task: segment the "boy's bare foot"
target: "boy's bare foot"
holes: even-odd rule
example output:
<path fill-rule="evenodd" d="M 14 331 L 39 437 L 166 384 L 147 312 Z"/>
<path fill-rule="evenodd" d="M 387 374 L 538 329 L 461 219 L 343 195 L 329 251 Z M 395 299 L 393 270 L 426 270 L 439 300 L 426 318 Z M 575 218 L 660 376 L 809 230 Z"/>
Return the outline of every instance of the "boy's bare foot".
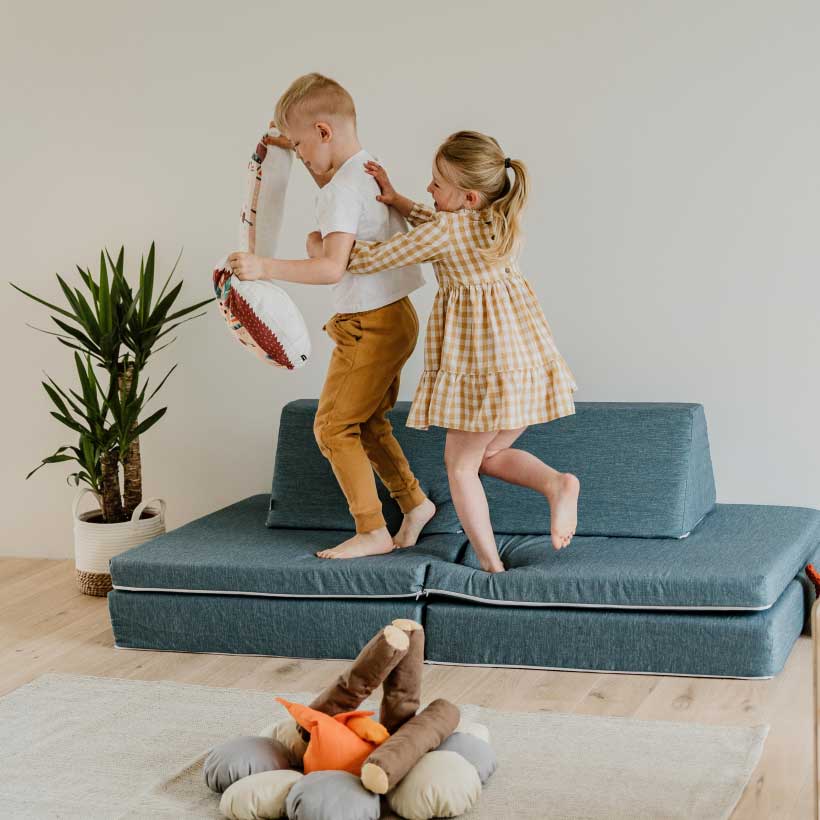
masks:
<path fill-rule="evenodd" d="M 554 549 L 558 550 L 568 546 L 574 536 L 577 525 L 577 503 L 580 490 L 580 483 L 577 477 L 570 473 L 558 473 L 554 478 L 545 494 L 550 504 L 551 520 L 551 538 Z"/>
<path fill-rule="evenodd" d="M 335 547 L 316 552 L 317 557 L 328 559 L 345 559 L 363 557 L 388 553 L 395 548 L 390 535 L 386 527 L 368 532 L 358 533 Z"/>
<path fill-rule="evenodd" d="M 423 528 L 434 516 L 436 511 L 436 506 L 428 497 L 425 500 L 407 513 L 404 514 L 403 521 L 399 530 L 393 538 L 393 542 L 397 548 L 407 548 L 415 545 Z"/>

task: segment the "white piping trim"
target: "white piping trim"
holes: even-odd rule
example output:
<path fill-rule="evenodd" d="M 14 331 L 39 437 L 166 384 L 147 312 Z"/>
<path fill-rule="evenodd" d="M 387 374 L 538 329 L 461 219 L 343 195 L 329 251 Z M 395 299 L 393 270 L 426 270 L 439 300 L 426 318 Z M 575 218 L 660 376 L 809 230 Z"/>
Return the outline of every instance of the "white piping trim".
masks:
<path fill-rule="evenodd" d="M 245 591 L 165 588 L 133 587 L 118 585 L 113 585 L 113 589 L 119 591 L 138 592 L 154 592 L 205 595 L 218 595 L 252 597 L 263 597 L 309 599 L 374 599 L 411 598 L 420 599 L 423 594 L 423 590 L 413 593 L 369 595 L 347 595 L 341 594 L 329 595 L 283 593 L 249 592 Z"/>
<path fill-rule="evenodd" d="M 374 599 L 414 598 L 429 597 L 430 593 L 496 606 L 568 609 L 612 609 L 638 611 L 677 611 L 686 612 L 699 611 L 752 612 L 769 610 L 774 604 L 760 607 L 631 605 L 600 603 L 583 603 L 512 601 L 504 599 L 489 599 L 457 592 L 432 588 L 428 588 L 415 593 L 368 595 L 330 595 L 254 592 L 231 590 L 218 590 L 134 587 L 114 585 L 113 590 L 132 592 L 151 592 L 202 595 L 219 595 L 249 597 L 291 598 L 300 599 Z"/>
<path fill-rule="evenodd" d="M 553 671 L 578 672 L 596 674 L 611 674 L 674 677 L 752 680 L 768 680 L 773 679 L 774 675 L 766 676 L 701 675 L 667 672 L 644 672 L 638 671 L 586 669 L 566 667 L 535 666 L 511 664 L 475 664 L 448 662 L 425 659 L 425 663 L 433 665 L 477 667 L 486 668 L 508 668 Z"/>
<path fill-rule="evenodd" d="M 774 604 L 758 607 L 701 606 L 626 605 L 603 603 L 530 602 L 526 601 L 512 601 L 501 599 L 488 599 L 452 591 L 429 588 L 425 588 L 424 593 L 425 597 L 432 593 L 498 606 L 549 608 L 566 608 L 619 609 L 641 611 L 649 610 L 672 611 L 762 611 L 770 609 Z"/>

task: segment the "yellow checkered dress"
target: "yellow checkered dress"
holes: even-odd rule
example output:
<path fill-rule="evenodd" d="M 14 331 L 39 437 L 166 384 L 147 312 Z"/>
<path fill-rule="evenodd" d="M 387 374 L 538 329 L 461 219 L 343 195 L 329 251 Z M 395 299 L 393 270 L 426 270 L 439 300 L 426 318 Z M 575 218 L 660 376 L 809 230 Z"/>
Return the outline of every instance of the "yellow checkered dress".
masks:
<path fill-rule="evenodd" d="M 575 413 L 572 393 L 578 389 L 572 373 L 557 349 L 550 328 L 529 282 L 522 276 L 515 259 L 488 264 L 476 250 L 491 243 L 491 225 L 487 210 L 465 209 L 455 212 L 440 212 L 416 202 L 408 218 L 413 229 L 384 241 L 355 241 L 348 268 L 353 273 L 370 273 L 416 263 L 432 262 L 439 287 L 427 326 L 424 369 L 406 425 L 426 430 L 430 425 L 475 432 L 499 431 L 548 421 Z"/>

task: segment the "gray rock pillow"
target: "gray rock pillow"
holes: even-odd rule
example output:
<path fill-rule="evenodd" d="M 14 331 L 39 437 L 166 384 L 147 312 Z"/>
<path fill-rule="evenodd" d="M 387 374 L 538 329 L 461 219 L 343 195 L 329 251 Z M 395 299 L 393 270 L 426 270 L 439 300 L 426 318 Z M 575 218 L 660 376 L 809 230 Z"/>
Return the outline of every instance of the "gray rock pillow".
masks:
<path fill-rule="evenodd" d="M 378 796 L 366 790 L 362 785 L 360 779 L 347 772 L 339 771 L 317 771 L 309 774 L 297 781 L 291 788 L 286 801 L 286 809 L 289 820 L 377 820 L 380 816 L 380 800 Z"/>
<path fill-rule="evenodd" d="M 289 768 L 289 758 L 287 749 L 280 743 L 270 738 L 253 736 L 244 736 L 230 740 L 215 747 L 208 754 L 203 765 L 203 774 L 205 782 L 211 790 L 221 793 L 241 778 L 261 772 Z"/>
<path fill-rule="evenodd" d="M 438 751 L 450 751 L 458 753 L 474 766 L 478 773 L 481 783 L 484 784 L 497 768 L 497 759 L 494 751 L 488 743 L 470 733 L 455 732 L 438 747 Z"/>

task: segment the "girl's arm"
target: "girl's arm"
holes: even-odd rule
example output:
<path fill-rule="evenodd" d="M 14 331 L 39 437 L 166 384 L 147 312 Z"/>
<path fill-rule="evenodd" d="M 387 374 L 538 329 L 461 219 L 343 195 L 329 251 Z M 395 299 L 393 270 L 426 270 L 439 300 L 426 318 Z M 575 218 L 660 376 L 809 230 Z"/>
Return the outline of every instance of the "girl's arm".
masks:
<path fill-rule="evenodd" d="M 347 267 L 350 272 L 361 274 L 374 273 L 384 270 L 441 259 L 447 250 L 449 242 L 449 227 L 446 219 L 441 217 L 425 222 L 406 233 L 398 233 L 385 241 L 355 241 Z"/>
<path fill-rule="evenodd" d="M 435 211 L 430 208 L 398 193 L 392 185 L 384 168 L 377 162 L 369 161 L 364 164 L 366 172 L 374 177 L 381 191 L 381 195 L 377 196 L 377 200 L 396 209 L 413 226 L 429 221 L 435 217 Z"/>
<path fill-rule="evenodd" d="M 416 226 L 435 219 L 437 212 L 432 208 L 424 203 L 414 202 L 412 208 L 406 217 L 409 224 Z"/>

